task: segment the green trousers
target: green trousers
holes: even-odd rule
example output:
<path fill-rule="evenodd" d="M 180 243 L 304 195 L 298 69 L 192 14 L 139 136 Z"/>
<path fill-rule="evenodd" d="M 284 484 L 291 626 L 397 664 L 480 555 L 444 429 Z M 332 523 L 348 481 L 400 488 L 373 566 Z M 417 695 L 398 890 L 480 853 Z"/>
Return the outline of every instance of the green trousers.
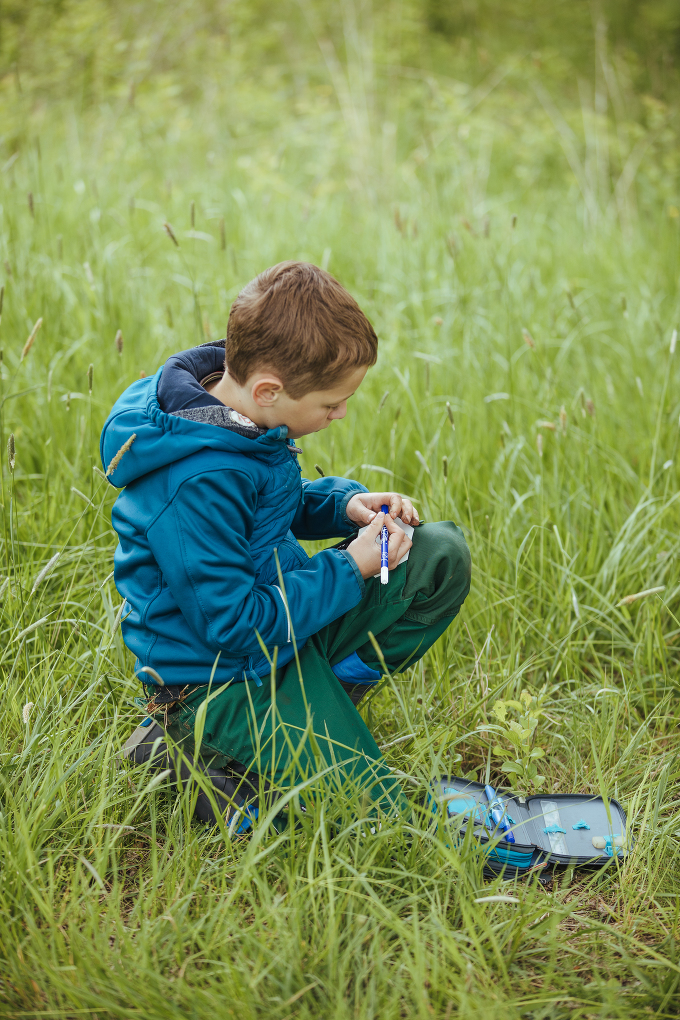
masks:
<path fill-rule="evenodd" d="M 350 780 L 387 810 L 402 803 L 401 790 L 382 759 L 378 746 L 344 686 L 331 668 L 355 652 L 369 668 L 383 672 L 383 667 L 367 632 L 374 634 L 389 672 L 398 673 L 420 659 L 455 618 L 470 589 L 470 555 L 461 529 L 449 521 L 422 525 L 415 529 L 409 560 L 390 572 L 389 584 L 383 586 L 377 578 L 367 580 L 365 593 L 357 606 L 312 636 L 299 653 L 299 663 L 294 659 L 256 687 L 254 682 L 240 682 L 212 689 L 206 712 L 200 756 L 215 767 L 237 766 L 239 771 L 256 773 L 279 788 L 322 773 L 330 785 Z M 174 740 L 194 754 L 194 727 L 196 712 L 208 693 L 207 685 L 194 688 L 168 718 L 168 732 Z"/>

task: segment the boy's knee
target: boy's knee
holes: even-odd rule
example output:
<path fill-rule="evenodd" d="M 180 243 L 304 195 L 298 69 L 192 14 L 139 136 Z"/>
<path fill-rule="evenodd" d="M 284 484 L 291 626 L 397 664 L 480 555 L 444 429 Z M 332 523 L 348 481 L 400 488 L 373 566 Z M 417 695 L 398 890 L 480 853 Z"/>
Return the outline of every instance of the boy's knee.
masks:
<path fill-rule="evenodd" d="M 445 602 L 452 612 L 460 606 L 469 592 L 471 575 L 471 556 L 462 530 L 450 520 L 421 525 L 414 531 L 413 546 L 409 559 L 409 570 L 404 592 L 405 596 L 415 596 L 417 600 L 434 599 L 437 603 Z"/>

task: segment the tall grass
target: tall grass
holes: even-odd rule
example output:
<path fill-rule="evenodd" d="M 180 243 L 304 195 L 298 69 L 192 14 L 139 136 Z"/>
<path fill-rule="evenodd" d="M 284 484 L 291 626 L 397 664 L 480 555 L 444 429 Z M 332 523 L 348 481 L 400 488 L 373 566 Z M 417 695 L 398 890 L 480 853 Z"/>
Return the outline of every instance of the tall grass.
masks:
<path fill-rule="evenodd" d="M 592 86 L 559 90 L 555 69 L 518 53 L 499 67 L 481 67 L 471 51 L 428 38 L 415 3 L 365 8 L 345 0 L 331 9 L 304 2 L 276 17 L 264 7 L 173 4 L 159 28 L 157 5 L 74 5 L 33 39 L 0 85 L 0 278 L 3 287 L 0 446 L 14 440 L 14 465 L 2 455 L 0 582 L 3 673 L 0 846 L 0 994 L 6 1016 L 185 1017 L 619 1017 L 676 1015 L 678 987 L 678 592 L 678 380 L 679 154 L 675 116 L 660 100 L 631 93 L 625 66 L 598 28 Z M 355 294 L 377 327 L 382 353 L 342 423 L 304 441 L 303 471 L 343 474 L 413 494 L 425 520 L 453 517 L 465 529 L 473 556 L 473 589 L 460 618 L 417 668 L 387 683 L 363 710 L 414 805 L 414 816 L 369 832 L 358 792 L 309 776 L 304 815 L 293 808 L 280 833 L 262 822 L 248 839 L 190 822 L 191 790 L 176 798 L 154 775 L 122 766 L 117 752 L 140 715 L 112 577 L 111 491 L 97 458 L 98 431 L 115 397 L 142 372 L 150 374 L 174 351 L 223 335 L 231 299 L 254 273 L 283 258 L 305 258 L 328 267 Z M 457 847 L 418 810 L 431 776 L 451 771 L 501 783 L 492 703 L 545 684 L 551 693 L 539 734 L 549 791 L 604 792 L 624 802 L 637 842 L 629 859 L 593 876 L 568 873 L 548 882 L 487 880 L 471 844 Z M 68 64 L 69 46 L 92 56 L 90 63 Z M 655 588 L 657 593 L 626 604 L 625 596 Z"/>

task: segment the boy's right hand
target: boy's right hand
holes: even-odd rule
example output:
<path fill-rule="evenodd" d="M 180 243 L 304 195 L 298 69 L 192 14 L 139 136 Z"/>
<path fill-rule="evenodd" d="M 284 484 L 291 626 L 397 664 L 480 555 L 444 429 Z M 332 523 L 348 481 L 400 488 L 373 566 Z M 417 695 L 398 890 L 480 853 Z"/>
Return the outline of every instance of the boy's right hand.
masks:
<path fill-rule="evenodd" d="M 388 565 L 390 570 L 394 569 L 403 555 L 411 548 L 412 542 L 405 533 L 392 519 L 390 515 L 379 512 L 363 533 L 348 546 L 347 551 L 355 561 L 364 580 L 380 572 L 381 562 L 381 551 L 380 534 L 384 523 L 389 531 L 388 551 Z"/>

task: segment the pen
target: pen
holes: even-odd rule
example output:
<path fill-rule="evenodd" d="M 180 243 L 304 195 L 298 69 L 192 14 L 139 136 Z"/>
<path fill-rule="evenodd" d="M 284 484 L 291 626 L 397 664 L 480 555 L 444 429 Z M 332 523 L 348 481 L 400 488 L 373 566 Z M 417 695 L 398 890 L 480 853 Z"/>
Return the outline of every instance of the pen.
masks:
<path fill-rule="evenodd" d="M 490 785 L 485 785 L 485 792 L 489 805 L 489 812 L 496 826 L 501 829 L 504 834 L 505 841 L 509 843 L 515 843 L 515 838 L 509 826 L 505 820 L 505 807 L 501 799 Z"/>
<path fill-rule="evenodd" d="M 389 579 L 388 558 L 388 548 L 389 534 L 385 523 L 381 530 L 381 584 L 387 584 Z M 389 508 L 386 504 L 380 507 L 385 515 L 389 512 Z"/>

